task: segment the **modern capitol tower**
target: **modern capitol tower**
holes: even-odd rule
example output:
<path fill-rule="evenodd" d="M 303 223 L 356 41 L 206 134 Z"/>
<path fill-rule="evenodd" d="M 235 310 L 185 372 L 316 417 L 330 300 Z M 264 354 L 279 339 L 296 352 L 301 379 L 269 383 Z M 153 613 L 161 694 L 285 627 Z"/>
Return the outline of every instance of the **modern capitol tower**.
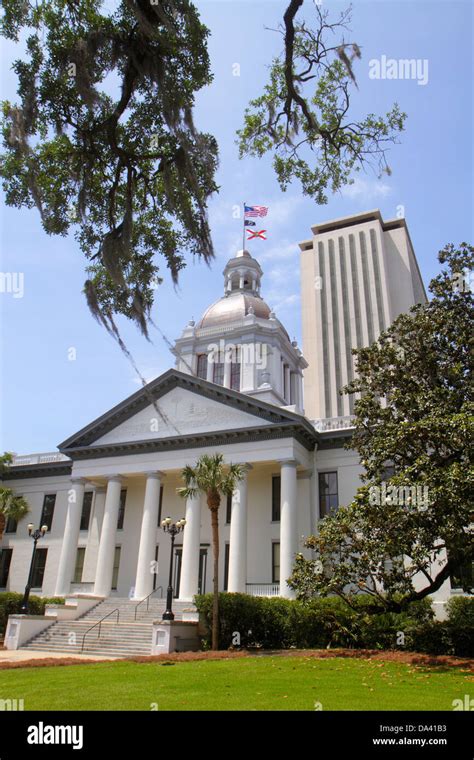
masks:
<path fill-rule="evenodd" d="M 178 494 L 182 470 L 205 454 L 222 453 L 226 462 L 243 463 L 246 475 L 230 499 L 222 499 L 219 517 L 219 589 L 263 596 L 295 596 L 288 583 L 297 551 L 310 556 L 302 539 L 318 530 L 318 523 L 334 509 L 351 502 L 360 483 L 361 465 L 356 452 L 344 447 L 350 437 L 351 404 L 337 392 L 354 373 L 350 348 L 368 344 L 402 311 L 426 297 L 404 220 L 383 221 L 378 211 L 314 225 L 312 238 L 301 243 L 303 354 L 262 297 L 262 268 L 247 250 L 240 251 L 225 265 L 223 295 L 207 308 L 198 322 L 190 321 L 174 344 L 175 366 L 74 433 L 49 453 L 18 455 L 2 483 L 27 498 L 31 510 L 27 521 L 49 529 L 38 545 L 31 574 L 32 593 L 69 597 L 65 622 L 36 621 L 35 637 L 29 642 L 18 633 L 26 623 L 20 621 L 7 645 L 72 652 L 66 640 L 71 631 L 116 610 L 130 628 L 128 654 L 150 653 L 151 637 L 147 614 L 160 617 L 161 592 L 167 587 L 172 544 L 160 526 L 167 515 L 174 523 L 184 515 L 187 523 L 174 544 L 172 581 L 178 615 L 191 606 L 195 594 L 211 591 L 213 565 L 210 512 L 204 495 L 182 500 Z M 32 547 L 25 521 L 7 524 L 0 551 L 0 589 L 22 591 L 28 579 Z M 446 581 L 434 597 L 434 604 L 444 604 L 451 594 L 451 581 Z M 124 653 L 105 640 L 96 644 L 99 654 Z M 135 629 L 136 604 L 143 600 L 141 624 Z M 75 622 L 74 606 L 87 617 Z"/>
<path fill-rule="evenodd" d="M 309 365 L 304 376 L 305 385 L 306 413 L 309 418 L 318 421 L 318 429 L 322 430 L 349 425 L 353 410 L 354 396 L 340 395 L 339 390 L 354 377 L 354 360 L 351 349 L 370 345 L 402 312 L 407 312 L 414 304 L 426 301 L 426 294 L 405 219 L 398 218 L 385 222 L 377 210 L 313 225 L 311 239 L 300 242 L 301 256 L 302 323 L 304 353 Z"/>

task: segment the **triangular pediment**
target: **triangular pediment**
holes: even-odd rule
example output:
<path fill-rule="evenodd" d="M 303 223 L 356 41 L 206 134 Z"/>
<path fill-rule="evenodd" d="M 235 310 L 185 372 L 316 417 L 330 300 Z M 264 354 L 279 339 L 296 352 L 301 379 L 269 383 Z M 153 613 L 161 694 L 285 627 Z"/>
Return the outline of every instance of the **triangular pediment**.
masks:
<path fill-rule="evenodd" d="M 204 397 L 184 388 L 175 387 L 165 395 L 93 442 L 98 445 L 131 441 L 170 437 L 178 435 L 191 435 L 228 429 L 245 428 L 261 425 L 262 419 L 227 404 Z"/>
<path fill-rule="evenodd" d="M 100 417 L 59 445 L 59 449 L 66 453 L 86 448 L 95 449 L 141 443 L 190 439 L 230 431 L 237 433 L 275 426 L 303 426 L 308 436 L 313 432 L 307 420 L 298 415 L 240 393 L 175 370 L 170 370 Z"/>

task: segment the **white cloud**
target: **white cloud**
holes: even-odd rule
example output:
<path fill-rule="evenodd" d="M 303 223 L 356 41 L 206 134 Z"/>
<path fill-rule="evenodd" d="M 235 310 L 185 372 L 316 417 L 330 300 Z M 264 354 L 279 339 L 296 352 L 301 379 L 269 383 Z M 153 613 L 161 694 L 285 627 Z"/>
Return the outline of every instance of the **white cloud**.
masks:
<path fill-rule="evenodd" d="M 290 260 L 297 259 L 300 251 L 298 245 L 285 239 L 277 245 L 263 251 L 258 257 L 259 262 L 262 263 L 267 261 L 271 262 L 275 261 Z"/>
<path fill-rule="evenodd" d="M 344 186 L 341 190 L 341 195 L 352 200 L 358 200 L 366 202 L 386 197 L 392 192 L 392 188 L 388 185 L 379 180 L 371 179 L 364 179 L 360 177 L 357 177 L 352 184 Z"/>
<path fill-rule="evenodd" d="M 283 283 L 287 285 L 293 280 L 297 278 L 299 273 L 294 266 L 290 267 L 280 266 L 281 267 L 276 267 L 269 271 L 268 274 L 269 279 L 274 283 Z"/>
<path fill-rule="evenodd" d="M 274 290 L 269 293 L 267 298 L 265 299 L 267 302 L 275 312 L 277 317 L 280 318 L 280 313 L 300 303 L 300 297 L 299 293 L 292 293 L 286 294 L 278 290 Z"/>
<path fill-rule="evenodd" d="M 304 199 L 302 195 L 294 195 L 292 196 L 286 196 L 278 200 L 269 201 L 266 205 L 269 205 L 268 219 L 272 226 L 272 230 L 287 223 L 301 205 Z"/>

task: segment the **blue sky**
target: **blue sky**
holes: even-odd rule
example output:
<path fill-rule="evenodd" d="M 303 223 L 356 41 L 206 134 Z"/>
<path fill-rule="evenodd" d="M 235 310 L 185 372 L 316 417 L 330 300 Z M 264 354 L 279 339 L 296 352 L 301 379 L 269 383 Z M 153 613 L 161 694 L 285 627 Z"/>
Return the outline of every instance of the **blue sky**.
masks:
<path fill-rule="evenodd" d="M 409 117 L 399 145 L 393 146 L 388 157 L 393 174 L 380 180 L 371 172 L 358 176 L 356 183 L 321 206 L 302 196 L 297 183 L 281 193 L 268 158 L 239 160 L 234 137 L 248 101 L 259 93 L 267 78 L 267 65 L 282 43 L 278 34 L 264 27 L 276 28 L 287 4 L 276 0 L 255 1 L 205 0 L 197 3 L 203 19 L 211 29 L 210 52 L 215 82 L 199 96 L 195 117 L 198 128 L 214 133 L 220 146 L 219 193 L 211 201 L 210 214 L 216 257 L 210 269 L 201 261 L 190 261 L 180 277 L 179 289 L 174 289 L 164 269 L 164 283 L 158 290 L 153 315 L 164 334 L 173 341 L 191 317 L 198 319 L 206 307 L 223 293 L 222 271 L 226 261 L 241 245 L 241 223 L 232 217 L 233 206 L 243 201 L 270 206 L 265 223 L 269 239 L 247 244 L 264 269 L 262 293 L 292 335 L 300 340 L 299 241 L 310 236 L 310 226 L 327 219 L 380 207 L 384 218 L 393 218 L 402 205 L 425 283 L 438 271 L 436 252 L 448 242 L 473 241 L 472 138 L 473 131 L 472 2 L 434 2 L 354 2 L 351 37 L 362 47 L 362 60 L 355 65 L 359 89 L 354 95 L 355 114 L 385 113 L 396 100 Z M 11 293 L 0 293 L 1 322 L 1 404 L 0 449 L 23 453 L 54 450 L 59 442 L 138 389 L 140 381 L 117 345 L 91 317 L 82 294 L 85 262 L 73 237 L 49 237 L 43 232 L 37 211 L 6 208 L 1 205 L 1 272 L 24 272 L 24 297 L 15 299 Z M 159 333 L 152 331 L 150 344 L 126 320 L 118 320 L 122 333 L 144 376 L 150 380 L 173 365 L 173 358 Z M 424 86 L 413 80 L 370 80 L 369 61 L 384 55 L 394 59 L 411 58 L 428 60 L 428 82 Z M 2 99 L 15 100 L 16 82 L 10 66 L 21 51 L 12 44 L 2 44 Z M 306 0 L 306 18 L 312 18 L 312 2 Z M 236 62 L 240 65 L 240 76 L 234 76 Z M 344 8 L 347 4 L 331 3 L 331 7 Z M 77 359 L 68 360 L 74 347 Z"/>

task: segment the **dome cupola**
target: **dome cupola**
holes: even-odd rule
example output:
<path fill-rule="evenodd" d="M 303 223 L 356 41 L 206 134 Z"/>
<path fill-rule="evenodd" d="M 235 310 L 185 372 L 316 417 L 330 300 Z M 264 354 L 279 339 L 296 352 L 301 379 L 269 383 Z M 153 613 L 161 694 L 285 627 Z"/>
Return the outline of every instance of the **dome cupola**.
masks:
<path fill-rule="evenodd" d="M 175 343 L 176 366 L 180 371 L 190 373 L 208 382 L 250 395 L 277 406 L 288 407 L 298 412 L 303 412 L 302 371 L 307 365 L 295 342 L 291 342 L 287 332 L 282 324 L 260 294 L 262 271 L 260 265 L 247 250 L 240 250 L 234 257 L 228 260 L 224 270 L 224 294 L 208 308 L 198 322 L 191 321 Z"/>
<path fill-rule="evenodd" d="M 224 270 L 224 296 L 210 306 L 204 313 L 199 323 L 198 328 L 212 327 L 240 320 L 252 314 L 261 319 L 270 319 L 271 310 L 267 303 L 260 296 L 261 279 L 263 275 L 260 265 L 250 254 L 247 250 L 239 250 L 236 255 L 228 261 Z"/>

